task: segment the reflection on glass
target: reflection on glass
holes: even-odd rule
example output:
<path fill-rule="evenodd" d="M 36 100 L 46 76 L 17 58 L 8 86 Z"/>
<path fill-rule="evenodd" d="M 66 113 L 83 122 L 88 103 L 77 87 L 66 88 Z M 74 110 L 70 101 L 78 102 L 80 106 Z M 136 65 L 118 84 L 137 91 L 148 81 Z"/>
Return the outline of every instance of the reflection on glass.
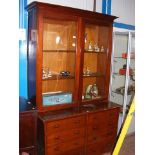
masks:
<path fill-rule="evenodd" d="M 43 54 L 42 75 L 42 95 L 43 105 L 47 106 L 52 105 L 68 103 L 73 103 L 74 93 L 75 70 L 75 64 L 76 42 L 76 22 L 70 21 L 63 21 L 47 19 L 44 19 L 43 32 Z"/>
<path fill-rule="evenodd" d="M 85 44 L 84 48 L 85 48 L 84 56 L 83 75 L 83 92 L 82 97 L 83 101 L 87 100 L 102 99 L 104 96 L 105 81 L 106 67 L 107 54 L 108 46 L 108 34 L 109 30 L 108 27 L 104 26 L 93 25 L 91 24 L 87 24 L 85 28 Z"/>

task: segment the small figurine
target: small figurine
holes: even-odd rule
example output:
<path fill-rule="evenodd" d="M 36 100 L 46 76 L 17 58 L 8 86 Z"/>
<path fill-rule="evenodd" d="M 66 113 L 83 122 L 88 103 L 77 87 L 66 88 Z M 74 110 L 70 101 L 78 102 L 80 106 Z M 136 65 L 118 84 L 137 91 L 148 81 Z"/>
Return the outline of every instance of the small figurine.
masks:
<path fill-rule="evenodd" d="M 88 46 L 88 51 L 93 51 L 93 47 L 91 41 Z"/>
<path fill-rule="evenodd" d="M 48 78 L 52 77 L 52 73 L 49 69 L 48 73 L 47 77 L 48 75 Z"/>
<path fill-rule="evenodd" d="M 99 52 L 100 50 L 100 49 L 97 44 L 97 42 L 94 46 L 95 52 Z"/>
<path fill-rule="evenodd" d="M 45 71 L 43 67 L 42 72 L 42 79 L 44 79 L 48 78 L 46 71 Z"/>
<path fill-rule="evenodd" d="M 96 98 L 98 95 L 98 88 L 96 84 L 93 84 L 93 85 L 90 91 L 92 98 Z"/>
<path fill-rule="evenodd" d="M 104 48 L 105 47 L 101 46 L 101 52 L 104 52 Z"/>

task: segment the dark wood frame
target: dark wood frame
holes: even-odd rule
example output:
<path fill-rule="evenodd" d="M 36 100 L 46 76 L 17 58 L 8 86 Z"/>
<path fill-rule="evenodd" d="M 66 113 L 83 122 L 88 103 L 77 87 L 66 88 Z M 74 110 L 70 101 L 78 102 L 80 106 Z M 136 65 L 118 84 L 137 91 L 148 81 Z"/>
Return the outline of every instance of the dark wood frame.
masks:
<path fill-rule="evenodd" d="M 105 15 L 102 14 L 89 11 L 79 10 L 81 9 L 75 9 L 68 7 L 62 7 L 57 5 L 53 5 L 44 3 L 36 2 L 34 2 L 29 5 L 27 9 L 29 13 L 33 11 L 34 10 L 36 10 L 36 15 L 35 13 L 34 17 L 36 21 L 37 39 L 36 46 L 36 51 L 33 51 L 34 54 L 36 54 L 36 99 L 37 109 L 42 112 L 67 108 L 72 107 L 77 107 L 83 104 L 81 99 L 82 93 L 82 82 L 79 82 L 83 79 L 82 75 L 83 71 L 84 49 L 84 33 L 85 25 L 86 23 L 98 25 L 105 25 L 109 27 L 109 32 L 108 49 L 109 49 L 107 61 L 106 74 L 106 84 L 105 95 L 103 99 L 95 100 L 97 101 L 84 102 L 84 104 L 102 102 L 108 101 L 109 88 L 110 74 L 111 54 L 112 48 L 112 34 L 113 26 L 112 28 L 113 20 L 117 18 L 115 16 Z M 76 74 L 75 81 L 75 86 L 74 91 L 75 89 L 75 95 L 73 104 L 65 104 L 52 106 L 48 106 L 46 107 L 42 105 L 42 61 L 43 38 L 42 33 L 43 35 L 43 18 L 48 18 L 64 20 L 70 20 L 77 21 L 77 34 L 78 36 L 76 54 L 76 66 L 75 70 Z M 28 51 L 29 53 L 29 48 Z M 29 58 L 28 61 L 29 63 Z"/>

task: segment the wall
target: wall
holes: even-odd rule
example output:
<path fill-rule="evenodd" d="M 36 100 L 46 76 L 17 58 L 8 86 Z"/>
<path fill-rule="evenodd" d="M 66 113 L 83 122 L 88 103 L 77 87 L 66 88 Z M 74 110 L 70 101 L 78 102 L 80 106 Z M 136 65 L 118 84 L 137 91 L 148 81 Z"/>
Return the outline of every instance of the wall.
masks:
<path fill-rule="evenodd" d="M 38 0 L 36 1 L 47 3 L 55 4 L 65 6 L 76 8 L 87 10 L 88 10 L 92 11 L 93 9 L 93 2 L 95 1 L 91 0 Z M 96 11 L 101 13 L 102 11 L 102 0 L 96 0 Z M 36 0 L 28 0 L 28 4 L 34 1 Z"/>

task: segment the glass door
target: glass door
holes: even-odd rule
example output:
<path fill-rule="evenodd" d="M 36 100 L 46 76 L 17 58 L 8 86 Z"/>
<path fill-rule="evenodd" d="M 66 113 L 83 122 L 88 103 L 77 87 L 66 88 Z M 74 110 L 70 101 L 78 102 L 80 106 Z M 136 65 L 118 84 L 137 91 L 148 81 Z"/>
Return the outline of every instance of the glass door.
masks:
<path fill-rule="evenodd" d="M 105 83 L 106 69 L 108 54 L 108 37 L 109 27 L 105 26 L 96 25 L 90 24 L 86 24 L 85 27 L 85 37 L 84 54 L 83 73 L 83 81 L 82 100 L 83 102 L 88 101 L 103 99 L 105 94 Z"/>
<path fill-rule="evenodd" d="M 75 67 L 76 63 L 75 58 L 76 54 L 77 34 L 77 23 L 74 21 L 66 21 L 53 19 L 44 18 L 43 23 L 43 54 L 42 75 L 42 98 L 43 106 L 47 106 L 65 104 L 70 104 L 74 102 L 75 76 Z"/>

